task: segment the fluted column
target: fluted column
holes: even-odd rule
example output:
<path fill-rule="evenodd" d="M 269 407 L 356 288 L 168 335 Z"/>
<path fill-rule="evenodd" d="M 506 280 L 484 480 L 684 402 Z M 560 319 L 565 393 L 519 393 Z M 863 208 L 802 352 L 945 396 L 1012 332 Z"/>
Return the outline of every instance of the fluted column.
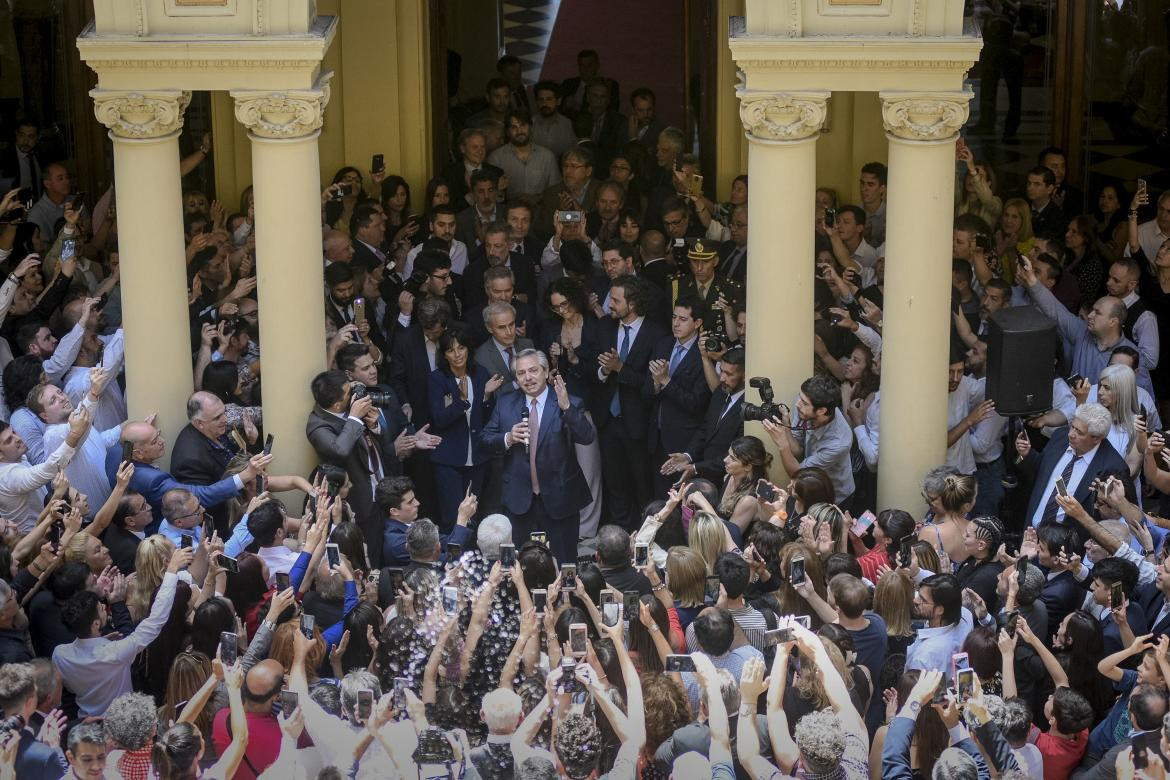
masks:
<path fill-rule="evenodd" d="M 265 432 L 276 436 L 274 473 L 307 475 L 317 461 L 305 435 L 305 422 L 313 404 L 310 387 L 312 377 L 325 368 L 325 330 L 323 301 L 322 244 L 318 138 L 330 92 L 329 73 L 323 74 L 314 89 L 282 91 L 232 91 L 236 118 L 250 130 L 256 222 L 257 284 L 262 352 L 262 396 Z"/>
<path fill-rule="evenodd" d="M 185 402 L 193 388 L 190 333 L 187 314 L 187 291 L 178 138 L 191 93 L 177 90 L 135 92 L 94 89 L 90 94 L 94 99 L 96 119 L 109 128 L 114 154 L 123 327 L 125 332 L 127 397 L 130 419 L 141 419 L 157 411 L 159 428 L 172 440 L 186 423 Z"/>
<path fill-rule="evenodd" d="M 826 116 L 827 90 L 778 93 L 739 88 L 741 118 L 748 138 L 748 173 L 754 187 L 749 202 L 747 314 L 748 320 L 747 375 L 771 377 L 778 402 L 790 403 L 813 368 L 813 311 L 816 142 Z M 759 437 L 773 450 L 771 440 L 757 423 L 749 423 L 749 432 Z M 748 401 L 759 402 L 757 392 L 749 389 Z"/>
<path fill-rule="evenodd" d="M 916 514 L 925 509 L 920 493 L 921 480 L 928 470 L 945 462 L 947 426 L 947 368 L 949 360 L 951 270 L 955 140 L 968 115 L 969 92 L 919 92 L 881 91 L 883 122 L 889 139 L 889 174 L 887 192 L 887 219 L 880 425 L 878 503 L 880 508 L 902 508 Z"/>

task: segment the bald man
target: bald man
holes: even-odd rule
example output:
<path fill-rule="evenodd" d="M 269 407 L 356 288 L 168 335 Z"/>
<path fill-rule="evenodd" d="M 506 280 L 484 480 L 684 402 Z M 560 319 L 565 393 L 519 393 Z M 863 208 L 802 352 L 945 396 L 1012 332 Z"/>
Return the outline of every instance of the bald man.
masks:
<path fill-rule="evenodd" d="M 243 688 L 241 692 L 248 726 L 248 737 L 244 761 L 235 777 L 254 777 L 263 772 L 276 761 L 280 751 L 282 734 L 278 721 L 272 711 L 274 701 L 284 686 L 284 668 L 278 661 L 268 659 L 258 663 L 247 672 Z M 228 728 L 230 712 L 226 707 L 217 713 L 213 721 L 212 739 L 218 754 L 222 755 L 232 741 L 232 736 Z"/>
<path fill-rule="evenodd" d="M 259 455 L 253 456 L 244 470 L 233 476 L 205 485 L 182 483 L 170 474 L 152 465 L 165 454 L 166 444 L 164 436 L 153 424 L 146 422 L 130 422 L 123 427 L 120 439 L 106 451 L 105 469 L 107 477 L 113 485 L 122 459 L 122 442 L 132 443 L 132 459 L 136 467 L 128 489 L 143 495 L 152 507 L 154 519 L 146 530 L 148 535 L 157 532 L 162 516 L 162 498 L 167 491 L 180 488 L 190 491 L 204 507 L 216 506 L 242 491 L 245 484 L 266 468 L 272 456 Z"/>
<path fill-rule="evenodd" d="M 338 230 L 327 229 L 323 237 L 323 250 L 325 267 L 334 263 L 350 263 L 354 255 L 354 248 L 352 239 L 346 234 Z"/>
<path fill-rule="evenodd" d="M 187 405 L 188 424 L 178 434 L 171 451 L 171 471 L 174 477 L 182 482 L 197 485 L 211 485 L 222 479 L 229 463 L 240 448 L 227 435 L 228 426 L 225 405 L 216 395 L 203 391 L 197 391 L 190 396 Z M 226 538 L 229 522 L 228 503 L 224 501 L 216 505 L 204 504 L 205 508 L 214 520 L 221 537 Z"/>

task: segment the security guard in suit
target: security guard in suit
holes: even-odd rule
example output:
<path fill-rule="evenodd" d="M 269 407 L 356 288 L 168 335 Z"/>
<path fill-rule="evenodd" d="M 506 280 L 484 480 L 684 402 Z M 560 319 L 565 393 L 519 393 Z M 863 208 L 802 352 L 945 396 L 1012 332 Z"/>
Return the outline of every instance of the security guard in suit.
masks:
<path fill-rule="evenodd" d="M 719 256 L 715 244 L 698 238 L 688 248 L 687 257 L 689 269 L 678 271 L 670 277 L 669 288 L 672 307 L 680 296 L 689 295 L 695 296 L 704 303 L 705 310 L 702 314 L 705 330 L 712 335 L 718 335 L 727 340 L 723 315 L 717 304 L 721 296 L 731 308 L 740 309 L 744 308 L 745 296 L 743 284 L 717 274 L 715 270 L 719 262 Z"/>

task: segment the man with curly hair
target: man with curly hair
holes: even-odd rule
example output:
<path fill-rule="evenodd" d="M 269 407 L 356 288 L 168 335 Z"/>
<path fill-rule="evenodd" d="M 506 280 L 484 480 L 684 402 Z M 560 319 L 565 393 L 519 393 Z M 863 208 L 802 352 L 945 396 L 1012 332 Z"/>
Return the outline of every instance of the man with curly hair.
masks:
<path fill-rule="evenodd" d="M 563 775 L 573 780 L 584 780 L 591 777 L 595 774 L 603 745 L 602 736 L 595 722 L 589 717 L 575 713 L 566 716 L 555 736 L 555 753 L 560 762 Z"/>
<path fill-rule="evenodd" d="M 157 727 L 157 710 L 152 696 L 142 693 L 126 693 L 116 698 L 105 712 L 104 724 L 105 736 L 114 747 L 106 760 L 119 776 L 128 780 L 145 780 L 154 776 L 154 770 L 151 758 L 153 742 Z"/>

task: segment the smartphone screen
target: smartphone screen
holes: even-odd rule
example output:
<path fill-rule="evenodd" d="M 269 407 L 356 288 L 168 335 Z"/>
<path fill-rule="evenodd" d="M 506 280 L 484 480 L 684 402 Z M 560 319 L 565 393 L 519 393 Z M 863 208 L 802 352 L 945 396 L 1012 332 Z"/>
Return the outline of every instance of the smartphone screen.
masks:
<path fill-rule="evenodd" d="M 616 603 L 616 598 L 613 592 L 607 589 L 601 589 L 599 601 L 601 607 L 611 603 Z"/>
<path fill-rule="evenodd" d="M 337 544 L 331 543 L 326 543 L 326 554 L 328 563 L 330 567 L 336 566 L 340 566 L 341 561 L 339 548 Z"/>
<path fill-rule="evenodd" d="M 502 568 L 510 568 L 516 563 L 516 554 L 515 545 L 510 543 L 502 543 L 500 546 L 500 559 Z"/>
<path fill-rule="evenodd" d="M 791 561 L 791 566 L 790 579 L 792 584 L 795 585 L 803 583 L 805 579 L 805 559 L 801 556 L 796 556 Z"/>
<path fill-rule="evenodd" d="M 1016 633 L 1019 616 L 1019 612 L 1014 610 L 1007 614 L 1005 624 L 1005 628 L 1009 636 L 1014 637 Z"/>
<path fill-rule="evenodd" d="M 958 671 L 956 686 L 958 696 L 960 700 L 964 701 L 972 697 L 974 693 L 974 685 L 975 673 L 973 669 L 969 668 L 965 668 Z"/>
<path fill-rule="evenodd" d="M 959 671 L 970 667 L 968 654 L 964 652 L 952 654 L 952 680 L 957 680 Z"/>
<path fill-rule="evenodd" d="M 234 574 L 239 572 L 239 567 L 238 562 L 235 558 L 220 554 L 217 559 L 220 566 L 230 573 Z"/>
<path fill-rule="evenodd" d="M 776 646 L 787 642 L 792 641 L 792 630 L 788 627 L 784 627 L 766 631 L 764 637 L 766 644 L 770 646 Z"/>
<path fill-rule="evenodd" d="M 606 626 L 616 626 L 619 619 L 620 613 L 620 606 L 615 602 L 611 602 L 603 605 L 601 610 L 603 622 Z"/>
<path fill-rule="evenodd" d="M 275 575 L 275 580 L 277 588 L 280 592 L 286 590 L 290 587 L 290 575 L 286 572 L 277 572 Z"/>
<path fill-rule="evenodd" d="M 410 682 L 408 678 L 394 677 L 393 700 L 393 704 L 394 708 L 401 711 L 406 707 L 407 702 L 405 692 L 410 686 Z"/>
<path fill-rule="evenodd" d="M 793 621 L 803 626 L 806 630 L 811 630 L 811 617 L 808 615 L 797 615 L 799 616 L 794 616 Z"/>
<path fill-rule="evenodd" d="M 311 614 L 306 613 L 301 615 L 300 624 L 300 628 L 304 636 L 309 639 L 314 639 L 315 620 L 315 616 Z"/>
<path fill-rule="evenodd" d="M 1019 587 L 1023 587 L 1028 565 L 1028 559 L 1021 555 L 1016 562 L 1016 573 Z"/>
<path fill-rule="evenodd" d="M 379 153 L 372 156 L 371 171 L 375 173 L 382 171 L 384 168 L 384 155 Z"/>
<path fill-rule="evenodd" d="M 444 586 L 442 595 L 444 611 L 449 614 L 456 612 L 458 608 L 458 588 L 455 586 Z"/>
<path fill-rule="evenodd" d="M 714 605 L 718 601 L 720 594 L 720 582 L 717 576 L 712 575 L 706 578 L 704 596 L 705 603 L 709 606 Z"/>
<path fill-rule="evenodd" d="M 360 689 L 357 693 L 356 717 L 360 722 L 365 723 L 373 716 L 374 694 L 371 689 Z"/>
<path fill-rule="evenodd" d="M 392 589 L 396 594 L 401 588 L 404 581 L 404 572 L 402 568 L 398 567 L 387 567 L 387 572 Z"/>
<path fill-rule="evenodd" d="M 635 566 L 640 568 L 646 566 L 648 562 L 649 552 L 649 545 L 645 543 L 639 543 L 635 545 L 635 553 L 634 562 Z"/>
<path fill-rule="evenodd" d="M 189 534 L 180 534 L 180 549 L 187 549 L 193 547 L 193 537 Z"/>
<path fill-rule="evenodd" d="M 587 649 L 587 625 L 580 623 L 574 623 L 569 626 L 570 648 L 573 655 L 579 657 L 585 656 Z"/>
<path fill-rule="evenodd" d="M 221 632 L 219 648 L 220 654 L 220 660 L 225 667 L 233 665 L 236 662 L 238 654 L 238 636 L 233 632 Z"/>
<path fill-rule="evenodd" d="M 1068 496 L 1067 486 L 1065 481 L 1062 476 L 1058 476 L 1055 483 L 1055 486 L 1059 494 L 1063 498 L 1067 498 Z"/>
<path fill-rule="evenodd" d="M 282 711 L 286 718 L 290 716 L 295 711 L 299 705 L 299 696 L 297 692 L 286 690 L 281 690 L 281 705 Z"/>
<path fill-rule="evenodd" d="M 690 655 L 684 654 L 669 654 L 666 659 L 665 664 L 665 672 L 695 672 L 695 667 L 694 660 Z"/>
<path fill-rule="evenodd" d="M 623 610 L 625 619 L 631 621 L 638 620 L 640 613 L 640 592 L 636 591 L 625 591 L 623 594 Z"/>
<path fill-rule="evenodd" d="M 547 533 L 543 531 L 534 531 L 530 533 L 530 541 L 537 542 L 541 544 L 547 545 Z"/>
<path fill-rule="evenodd" d="M 576 587 L 576 575 L 577 569 L 576 564 L 564 564 L 561 569 L 561 589 L 564 591 L 574 591 Z"/>
<path fill-rule="evenodd" d="M 463 552 L 462 545 L 454 543 L 448 543 L 446 549 L 447 560 L 449 563 L 457 561 L 462 556 Z"/>
<path fill-rule="evenodd" d="M 127 441 L 122 441 L 122 462 L 132 462 L 133 458 L 134 443 Z"/>
<path fill-rule="evenodd" d="M 537 615 L 542 615 L 545 613 L 547 606 L 547 589 L 533 589 L 532 594 L 534 607 Z"/>
<path fill-rule="evenodd" d="M 271 455 L 274 440 L 274 436 L 272 434 L 268 434 L 266 437 L 264 446 L 263 450 L 263 454 L 267 455 Z"/>

